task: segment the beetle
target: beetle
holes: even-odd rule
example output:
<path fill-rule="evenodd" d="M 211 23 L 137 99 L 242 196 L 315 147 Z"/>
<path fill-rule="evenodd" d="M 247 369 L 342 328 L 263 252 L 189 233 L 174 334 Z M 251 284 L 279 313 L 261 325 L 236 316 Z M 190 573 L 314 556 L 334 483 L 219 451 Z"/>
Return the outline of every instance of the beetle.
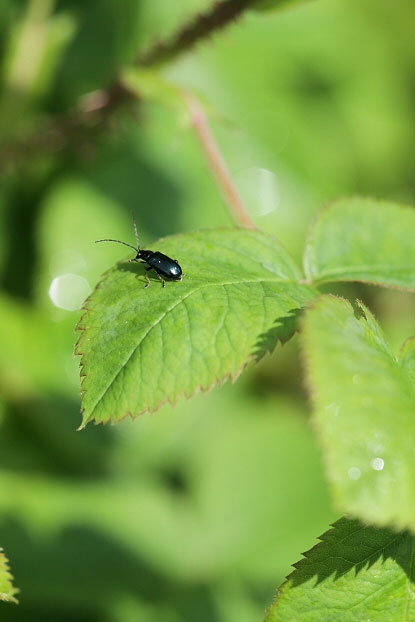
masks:
<path fill-rule="evenodd" d="M 158 251 L 154 252 L 150 250 L 140 249 L 140 245 L 135 218 L 133 217 L 133 222 L 137 244 L 137 248 L 127 243 L 119 240 L 109 239 L 95 240 L 96 243 L 109 241 L 123 244 L 131 248 L 137 253 L 136 257 L 129 260 L 129 262 L 141 262 L 147 264 L 145 275 L 147 283 L 144 288 L 149 287 L 150 283 L 148 272 L 154 269 L 158 277 L 161 281 L 164 289 L 166 283 L 165 279 L 176 281 L 181 281 L 183 276 L 182 270 L 177 260 L 172 259 L 166 255 Z"/>

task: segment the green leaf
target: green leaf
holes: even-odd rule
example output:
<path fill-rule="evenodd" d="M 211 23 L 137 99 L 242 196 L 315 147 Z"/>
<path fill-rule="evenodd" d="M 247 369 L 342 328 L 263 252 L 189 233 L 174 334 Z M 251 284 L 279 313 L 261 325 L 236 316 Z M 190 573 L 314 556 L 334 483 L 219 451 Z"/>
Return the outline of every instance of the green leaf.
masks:
<path fill-rule="evenodd" d="M 345 300 L 330 295 L 321 297 L 305 314 L 304 327 L 304 350 L 308 380 L 315 408 L 314 421 L 321 439 L 326 467 L 336 505 L 341 510 L 373 524 L 415 529 L 415 386 L 411 378 L 409 360 L 409 344 L 404 349 L 405 355 L 399 362 L 390 351 L 379 326 L 373 316 L 363 304 L 358 303 L 366 317 L 356 318 L 351 304 Z M 413 357 L 413 342 L 409 341 L 411 352 Z"/>
<path fill-rule="evenodd" d="M 158 103 L 170 108 L 183 115 L 185 110 L 183 93 L 183 89 L 167 79 L 156 70 L 134 66 L 128 66 L 122 70 L 120 79 L 125 86 L 141 98 Z"/>
<path fill-rule="evenodd" d="M 78 327 L 82 332 L 76 352 L 82 354 L 81 373 L 83 380 L 83 426 L 94 418 L 97 422 L 118 421 L 127 415 L 135 416 L 147 411 L 154 411 L 167 401 L 174 403 L 181 396 L 189 397 L 200 389 L 206 390 L 229 377 L 235 379 L 250 360 L 259 358 L 274 347 L 278 339 L 285 342 L 295 331 L 297 313 L 316 292 L 311 287 L 299 283 L 299 269 L 275 239 L 261 232 L 241 229 L 222 229 L 174 236 L 157 241 L 151 247 L 179 260 L 185 274 L 182 282 L 167 282 L 165 289 L 153 276 L 151 287 L 145 290 L 144 265 L 123 262 L 108 271 L 86 303 L 86 311 Z"/>
<path fill-rule="evenodd" d="M 18 602 L 15 596 L 17 594 L 18 590 L 14 587 L 12 582 L 13 578 L 10 572 L 9 568 L 8 561 L 4 553 L 2 548 L 0 548 L 0 600 L 4 601 L 17 603 Z"/>
<path fill-rule="evenodd" d="M 365 525 L 356 520 L 342 518 L 320 538 L 321 542 L 304 554 L 305 558 L 294 565 L 296 569 L 282 586 L 266 618 L 266 622 L 361 622 L 365 621 L 380 622 L 402 621 L 409 622 L 415 619 L 415 575 L 413 562 L 415 553 L 414 537 L 408 532 L 397 533 L 388 529 L 381 529 Z"/>
<path fill-rule="evenodd" d="M 391 287 L 415 290 L 415 209 L 373 199 L 354 198 L 337 200 L 321 211 L 310 230 L 305 252 L 304 262 L 305 272 L 310 282 L 321 283 L 336 281 L 361 281 Z"/>

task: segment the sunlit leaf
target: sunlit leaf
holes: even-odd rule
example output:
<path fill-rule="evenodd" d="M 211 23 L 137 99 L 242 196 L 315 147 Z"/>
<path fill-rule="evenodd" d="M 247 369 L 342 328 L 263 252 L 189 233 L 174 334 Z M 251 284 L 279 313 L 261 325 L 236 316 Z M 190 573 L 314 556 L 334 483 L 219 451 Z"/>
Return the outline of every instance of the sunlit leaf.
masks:
<path fill-rule="evenodd" d="M 82 331 L 77 350 L 82 355 L 83 397 L 83 425 L 94 418 L 98 422 L 117 421 L 129 414 L 135 416 L 148 410 L 153 411 L 167 401 L 174 402 L 181 396 L 190 396 L 200 389 L 206 390 L 229 377 L 234 379 L 250 360 L 259 358 L 268 350 L 272 350 L 278 340 L 286 341 L 295 331 L 297 313 L 316 292 L 312 288 L 299 283 L 299 272 L 292 260 L 275 239 L 261 232 L 237 229 L 207 231 L 169 237 L 152 244 L 152 248 L 179 260 L 185 274 L 182 282 L 168 282 L 165 288 L 153 277 L 151 287 L 145 289 L 144 266 L 123 262 L 108 271 L 86 303 L 86 312 L 78 326 Z"/>
<path fill-rule="evenodd" d="M 5 601 L 17 603 L 18 602 L 15 597 L 18 591 L 12 584 L 13 578 L 10 572 L 9 568 L 8 561 L 4 553 L 2 548 L 0 548 L 0 600 Z"/>
<path fill-rule="evenodd" d="M 304 554 L 305 558 L 296 564 L 293 572 L 279 590 L 275 602 L 271 607 L 266 618 L 266 622 L 348 622 L 361 622 L 370 620 L 374 622 L 409 621 L 415 619 L 415 592 L 413 558 L 415 547 L 414 537 L 408 532 L 397 533 L 388 529 L 381 529 L 365 525 L 356 520 L 342 518 L 334 524 L 332 529 L 321 536 L 321 542 Z"/>
<path fill-rule="evenodd" d="M 184 103 L 182 90 L 172 82 L 167 80 L 163 75 L 156 71 L 150 69 L 140 68 L 135 66 L 124 69 L 121 77 L 123 84 L 133 92 L 149 101 L 159 103 L 169 108 L 173 108 L 177 112 L 184 113 Z"/>
<path fill-rule="evenodd" d="M 304 263 L 306 275 L 312 283 L 321 283 L 335 281 L 362 281 L 380 285 L 415 290 L 415 209 L 372 199 L 353 198 L 337 200 L 321 211 L 311 229 L 305 251 Z"/>
<path fill-rule="evenodd" d="M 379 326 L 372 314 L 360 303 L 365 316 L 357 318 L 350 303 L 333 296 L 322 296 L 306 314 L 304 324 L 304 350 L 308 380 L 315 408 L 314 421 L 320 437 L 328 476 L 337 507 L 364 520 L 375 524 L 415 529 L 415 387 L 410 374 L 410 360 L 414 353 L 412 341 L 404 348 L 404 355 L 399 362 L 389 349 Z"/>

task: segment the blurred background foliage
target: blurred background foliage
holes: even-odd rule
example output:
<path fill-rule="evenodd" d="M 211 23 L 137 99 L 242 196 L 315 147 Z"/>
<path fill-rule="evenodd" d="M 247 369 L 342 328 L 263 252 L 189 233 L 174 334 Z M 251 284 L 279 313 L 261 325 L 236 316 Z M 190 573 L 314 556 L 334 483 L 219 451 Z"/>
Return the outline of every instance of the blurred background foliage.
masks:
<path fill-rule="evenodd" d="M 126 0 L 3 0 L 0 6 L 0 169 L 0 538 L 20 591 L 20 605 L 0 604 L 0 618 L 13 621 L 164 622 L 244 622 L 261 619 L 277 585 L 334 518 L 315 440 L 310 427 L 296 339 L 248 370 L 238 382 L 132 422 L 75 431 L 80 422 L 78 363 L 72 356 L 79 306 L 102 272 L 124 255 L 117 245 L 94 247 L 94 239 L 112 237 L 134 242 L 130 211 L 135 212 L 142 242 L 149 247 L 157 237 L 198 228 L 230 225 L 226 207 L 190 126 L 187 113 L 176 101 L 132 100 L 117 80 L 120 70 L 156 40 L 169 38 L 183 22 L 212 5 L 205 0 L 188 0 L 182 3 Z M 194 93 L 203 101 L 229 167 L 257 226 L 275 234 L 299 261 L 308 225 L 320 205 L 340 195 L 361 194 L 413 202 L 412 31 L 413 4 L 408 0 L 316 0 L 277 10 L 248 11 L 242 19 L 158 70 L 163 80 Z M 413 298 L 406 294 L 357 285 L 336 286 L 336 293 L 363 299 L 378 316 L 395 351 L 413 328 Z"/>

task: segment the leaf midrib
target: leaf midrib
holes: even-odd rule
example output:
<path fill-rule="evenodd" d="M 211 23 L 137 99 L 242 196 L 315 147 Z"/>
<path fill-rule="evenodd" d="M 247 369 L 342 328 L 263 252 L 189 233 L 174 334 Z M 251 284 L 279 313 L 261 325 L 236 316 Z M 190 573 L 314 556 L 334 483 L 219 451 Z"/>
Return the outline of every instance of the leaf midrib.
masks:
<path fill-rule="evenodd" d="M 136 344 L 126 360 L 122 365 L 96 402 L 91 411 L 87 419 L 87 421 L 93 418 L 93 414 L 98 406 L 112 386 L 122 371 L 128 364 L 130 360 L 137 350 L 155 327 L 163 321 L 167 314 L 174 310 L 179 304 L 192 295 L 203 289 L 214 286 L 219 287 L 223 287 L 227 285 L 238 285 L 252 283 L 258 284 L 266 282 L 302 285 L 296 280 L 277 278 L 271 279 L 262 279 L 238 280 L 226 282 L 213 282 L 201 285 L 190 291 L 171 306 L 150 326 L 137 345 Z"/>

